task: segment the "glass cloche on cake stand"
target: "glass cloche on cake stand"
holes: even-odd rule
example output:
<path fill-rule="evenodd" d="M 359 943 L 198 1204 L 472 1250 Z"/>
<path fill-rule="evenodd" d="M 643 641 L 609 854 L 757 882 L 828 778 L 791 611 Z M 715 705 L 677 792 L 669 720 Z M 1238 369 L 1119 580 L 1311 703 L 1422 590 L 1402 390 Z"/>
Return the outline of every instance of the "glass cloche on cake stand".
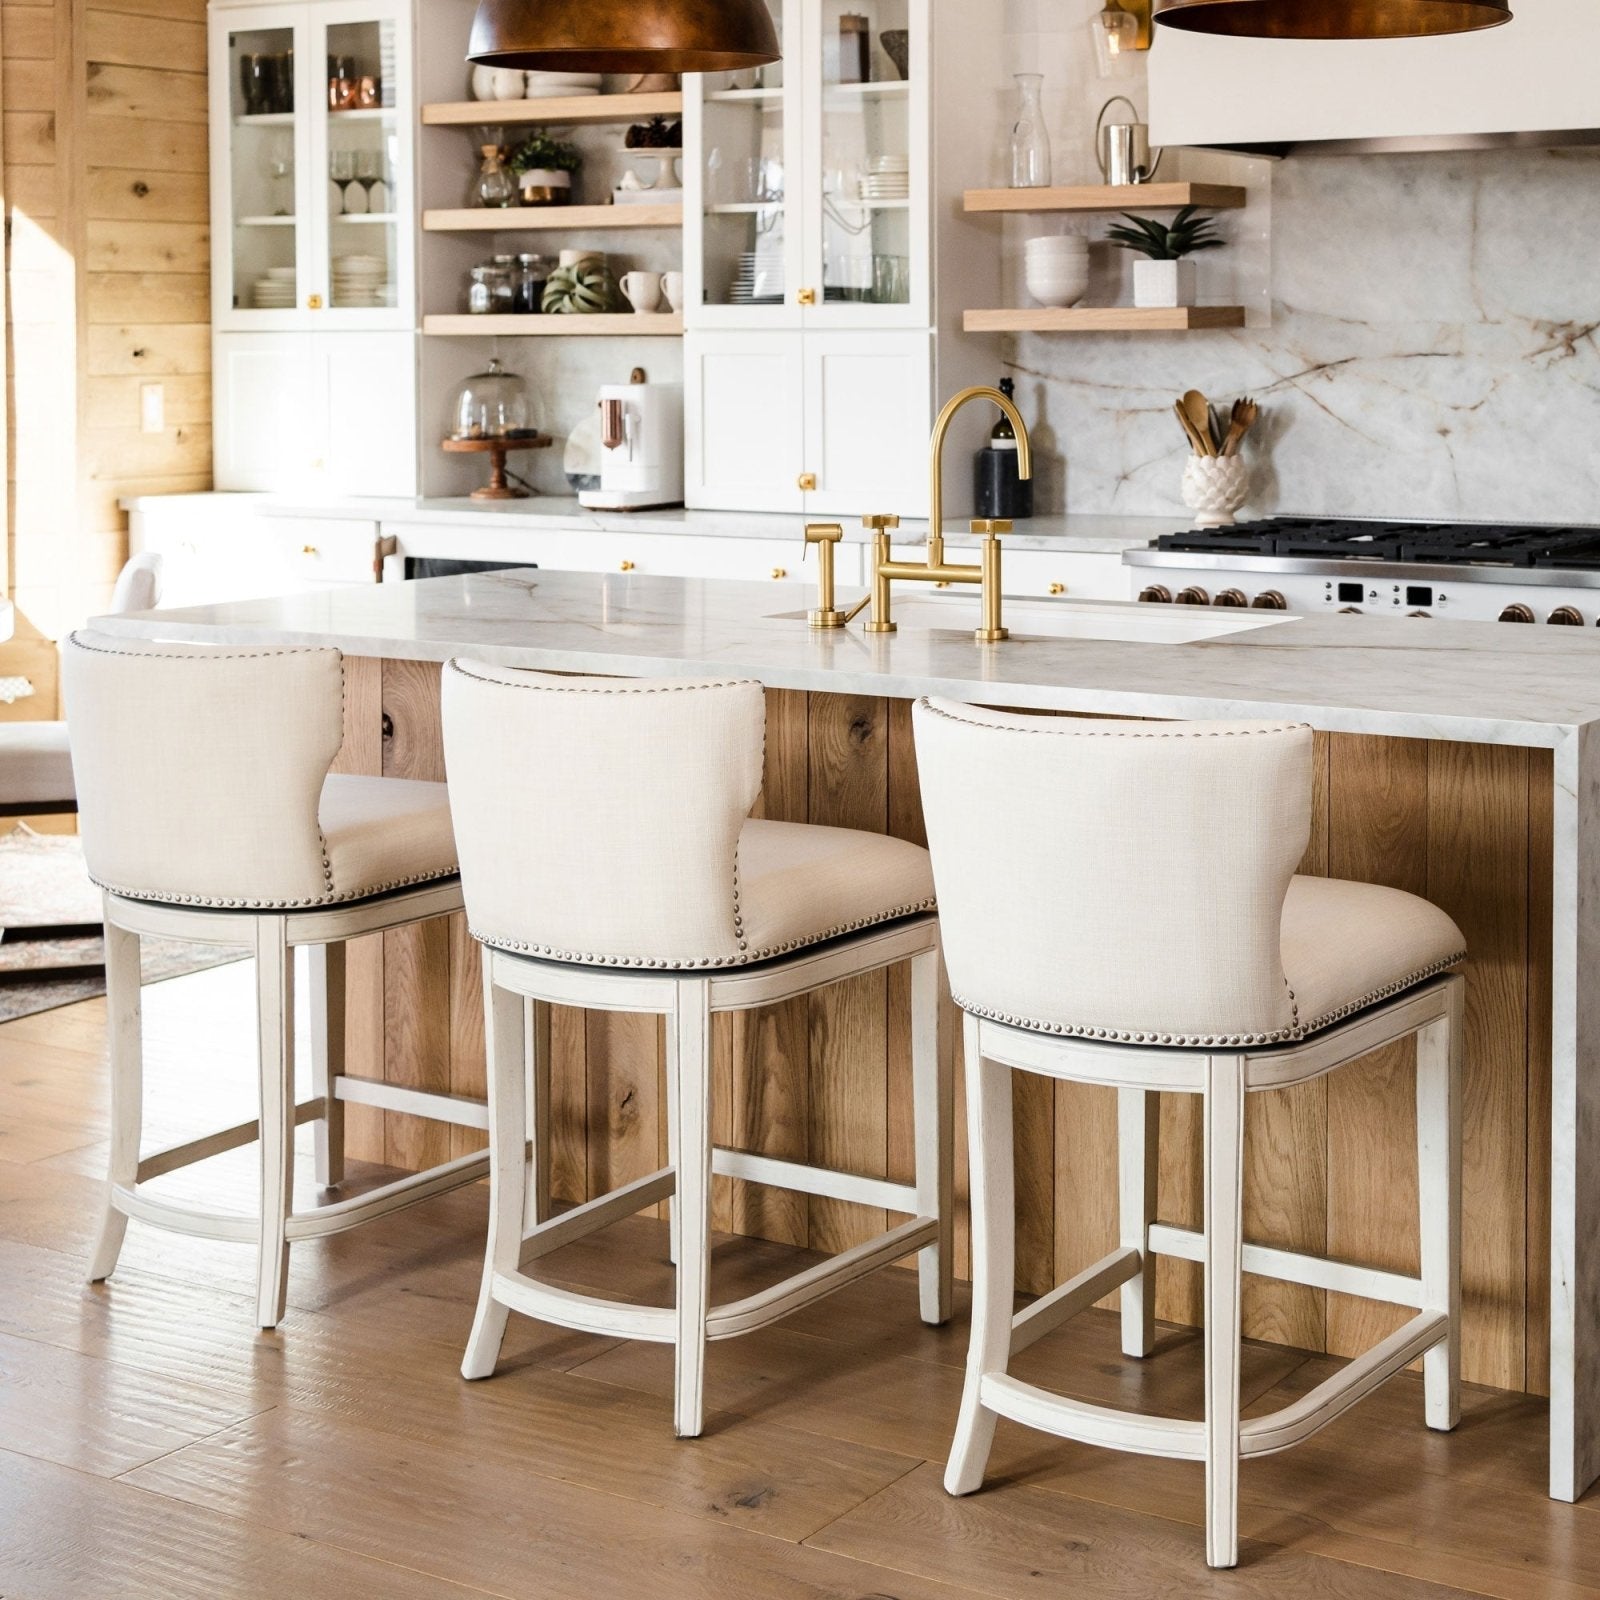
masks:
<path fill-rule="evenodd" d="M 520 377 L 505 370 L 498 358 L 491 359 L 485 369 L 468 377 L 453 392 L 445 422 L 444 451 L 451 453 L 478 453 L 490 456 L 490 483 L 472 491 L 471 498 L 478 500 L 498 500 L 529 497 L 529 489 L 511 484 L 506 469 L 506 458 L 509 452 L 550 447 L 552 439 L 539 433 L 527 387 Z"/>

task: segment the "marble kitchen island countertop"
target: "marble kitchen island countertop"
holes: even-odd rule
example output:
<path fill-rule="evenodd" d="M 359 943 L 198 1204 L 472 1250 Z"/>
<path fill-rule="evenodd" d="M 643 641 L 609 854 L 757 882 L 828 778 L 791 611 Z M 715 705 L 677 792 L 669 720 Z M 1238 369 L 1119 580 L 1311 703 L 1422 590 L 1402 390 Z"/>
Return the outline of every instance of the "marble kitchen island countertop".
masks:
<path fill-rule="evenodd" d="M 895 635 L 867 635 L 858 622 L 841 632 L 815 633 L 766 584 L 529 570 L 381 585 L 100 619 L 94 625 L 109 632 L 233 644 L 329 644 L 355 656 L 442 661 L 456 654 L 546 670 L 614 675 L 728 674 L 753 677 L 774 688 L 912 698 L 925 693 L 1016 707 L 1157 717 L 1283 717 L 1336 731 L 1532 746 L 1558 746 L 1569 732 L 1600 720 L 1600 632 L 1357 616 L 1291 616 L 1226 636 L 1186 644 L 1061 637 L 1046 632 L 1055 616 L 1087 610 L 1156 629 L 1178 621 L 1175 610 L 1038 600 L 1006 603 L 1011 640 L 981 647 L 970 636 L 979 611 L 976 592 L 925 602 L 919 586 L 895 586 L 902 627 Z"/>

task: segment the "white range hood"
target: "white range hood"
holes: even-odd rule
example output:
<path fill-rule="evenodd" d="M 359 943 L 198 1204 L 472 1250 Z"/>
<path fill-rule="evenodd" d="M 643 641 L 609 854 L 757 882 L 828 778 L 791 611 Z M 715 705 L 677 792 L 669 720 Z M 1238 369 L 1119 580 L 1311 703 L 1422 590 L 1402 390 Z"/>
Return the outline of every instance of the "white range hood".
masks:
<path fill-rule="evenodd" d="M 1335 153 L 1352 149 L 1453 149 L 1512 144 L 1555 146 L 1600 141 L 1600 0 L 1511 0 L 1513 21 L 1478 33 L 1420 40 L 1310 42 L 1219 37 L 1156 27 L 1149 63 L 1151 142 L 1162 145 L 1219 147 L 1269 153 Z"/>

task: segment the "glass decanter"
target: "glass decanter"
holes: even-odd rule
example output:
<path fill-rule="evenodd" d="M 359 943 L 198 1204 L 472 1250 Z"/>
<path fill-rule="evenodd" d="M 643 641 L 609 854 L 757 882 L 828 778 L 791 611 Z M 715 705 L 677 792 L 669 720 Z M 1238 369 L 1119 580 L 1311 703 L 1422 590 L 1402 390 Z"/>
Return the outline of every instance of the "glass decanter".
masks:
<path fill-rule="evenodd" d="M 483 159 L 476 185 L 475 198 L 479 205 L 490 208 L 503 208 L 517 204 L 518 192 L 515 178 L 504 166 L 501 148 L 494 144 L 485 144 L 479 148 Z"/>
<path fill-rule="evenodd" d="M 1011 135 L 1011 186 L 1019 188 L 1048 187 L 1051 183 L 1051 149 L 1041 101 L 1043 75 L 1034 73 L 1015 74 L 1019 97 L 1018 116 Z"/>

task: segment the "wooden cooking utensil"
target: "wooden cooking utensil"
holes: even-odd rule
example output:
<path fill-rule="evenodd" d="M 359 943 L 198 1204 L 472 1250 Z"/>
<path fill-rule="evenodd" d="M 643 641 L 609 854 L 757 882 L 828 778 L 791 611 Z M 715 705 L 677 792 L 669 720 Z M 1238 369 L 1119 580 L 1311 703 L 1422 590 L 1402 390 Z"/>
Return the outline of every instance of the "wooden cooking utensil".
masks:
<path fill-rule="evenodd" d="M 1229 457 L 1236 455 L 1246 434 L 1259 417 L 1259 406 L 1254 400 L 1247 397 L 1236 400 L 1232 408 L 1230 424 L 1222 448 L 1222 456 Z"/>
<path fill-rule="evenodd" d="M 1181 404 L 1198 441 L 1197 453 L 1210 457 L 1216 456 L 1217 448 L 1210 435 L 1210 424 L 1209 405 L 1205 396 L 1200 391 L 1191 389 L 1183 395 Z"/>
<path fill-rule="evenodd" d="M 1183 401 L 1174 401 L 1173 410 L 1182 428 L 1192 453 L 1199 456 L 1207 453 L 1200 436 L 1196 432 L 1184 407 Z"/>

